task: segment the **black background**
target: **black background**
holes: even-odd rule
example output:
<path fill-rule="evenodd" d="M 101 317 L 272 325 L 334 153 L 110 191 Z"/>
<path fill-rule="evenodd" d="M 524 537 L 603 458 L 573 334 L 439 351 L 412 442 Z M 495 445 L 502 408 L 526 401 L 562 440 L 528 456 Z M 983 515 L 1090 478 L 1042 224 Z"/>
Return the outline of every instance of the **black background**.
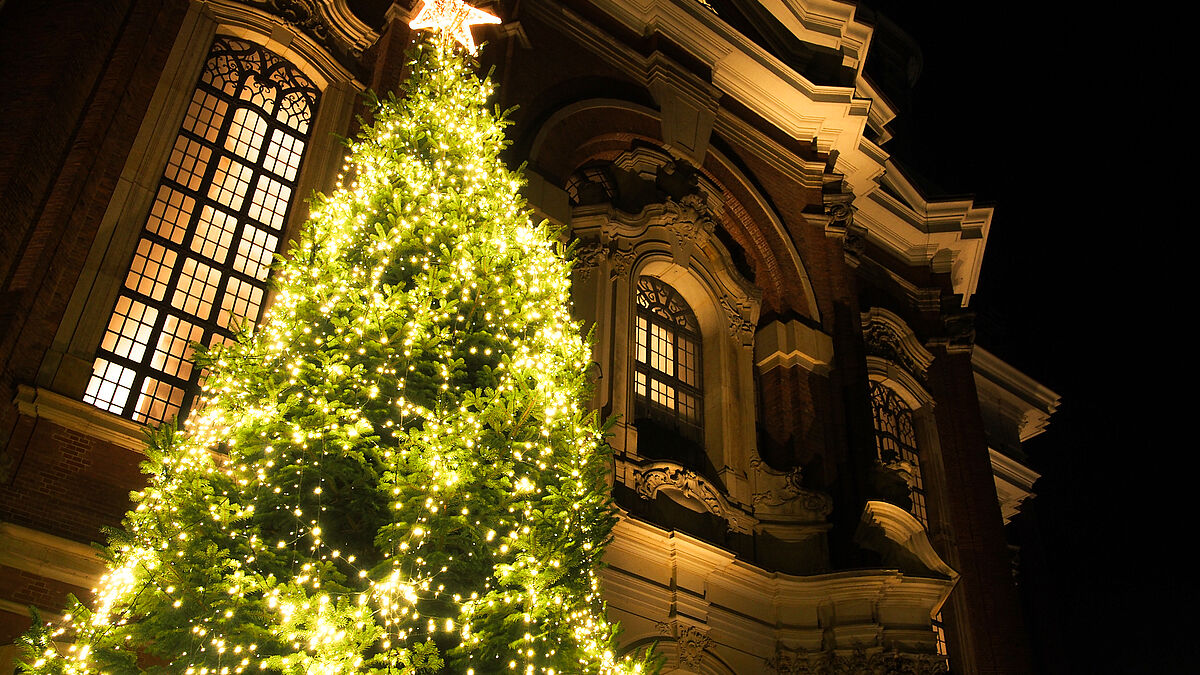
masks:
<path fill-rule="evenodd" d="M 1181 325 L 1169 330 L 1157 326 L 1171 297 L 1179 292 L 1165 249 L 1183 242 L 1170 234 L 1171 214 L 1154 195 L 1165 191 L 1150 150 L 1139 141 L 1165 97 L 1149 81 L 1166 54 L 1154 54 L 1155 33 L 1116 24 L 1098 9 L 1043 3 L 867 2 L 904 29 L 921 46 L 924 68 L 912 91 L 911 108 L 889 126 L 896 137 L 883 146 L 934 195 L 974 194 L 978 202 L 996 207 L 977 293 L 970 306 L 977 314 L 977 342 L 1063 397 L 1046 433 L 1026 443 L 1032 466 L 1043 475 L 1009 533 L 1021 546 L 1018 578 L 1039 668 L 1045 672 L 1183 672 L 1185 625 L 1173 616 L 1172 607 L 1189 607 L 1197 597 L 1194 583 L 1182 584 L 1180 571 L 1194 560 L 1194 520 L 1181 505 L 1166 506 L 1196 442 L 1168 432 L 1190 410 Z M 1173 310 L 1186 317 L 1187 298 Z"/>

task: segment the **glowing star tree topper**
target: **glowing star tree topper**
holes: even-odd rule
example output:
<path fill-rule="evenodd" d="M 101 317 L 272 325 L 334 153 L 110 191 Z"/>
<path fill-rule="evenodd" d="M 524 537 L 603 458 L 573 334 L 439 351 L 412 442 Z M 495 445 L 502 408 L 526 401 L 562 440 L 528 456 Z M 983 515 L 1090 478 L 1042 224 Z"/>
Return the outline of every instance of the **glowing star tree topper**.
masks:
<path fill-rule="evenodd" d="M 469 28 L 471 25 L 498 24 L 502 21 L 496 16 L 473 7 L 460 0 L 424 0 L 421 9 L 409 24 L 412 29 L 429 29 L 437 32 L 444 38 L 452 38 L 473 54 L 477 51 Z"/>

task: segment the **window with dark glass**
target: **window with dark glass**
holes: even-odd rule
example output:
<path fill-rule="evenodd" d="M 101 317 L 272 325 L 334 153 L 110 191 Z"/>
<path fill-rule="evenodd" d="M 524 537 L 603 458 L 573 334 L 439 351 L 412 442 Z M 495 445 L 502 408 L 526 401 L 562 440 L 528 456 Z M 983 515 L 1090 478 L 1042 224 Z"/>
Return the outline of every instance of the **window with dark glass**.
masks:
<path fill-rule="evenodd" d="M 911 511 L 923 525 L 927 525 L 926 501 L 918 451 L 912 410 L 894 390 L 878 382 L 871 381 L 870 388 L 878 455 L 881 462 L 888 465 L 899 461 L 910 465 L 914 483 L 910 488 Z"/>
<path fill-rule="evenodd" d="M 175 142 L 96 357 L 84 401 L 139 422 L 160 422 L 175 416 L 186 416 L 202 373 L 191 364 L 192 343 L 211 345 L 230 339 L 237 328 L 258 321 L 266 294 L 266 280 L 275 254 L 279 251 L 319 90 L 306 76 L 276 55 L 255 44 L 219 36 L 212 47 Z"/>
<path fill-rule="evenodd" d="M 928 527 L 927 501 L 916 437 L 913 411 L 908 405 L 894 390 L 879 382 L 871 381 L 869 385 L 874 421 L 878 457 L 883 464 L 888 465 L 899 461 L 909 464 L 913 482 L 910 488 L 911 512 L 924 526 Z M 947 654 L 945 632 L 941 612 L 932 621 L 940 654 Z"/>
<path fill-rule="evenodd" d="M 635 417 L 640 420 L 652 420 L 655 424 L 697 444 L 702 444 L 702 397 L 699 325 L 690 307 L 673 288 L 653 277 L 640 277 L 637 285 L 636 306 L 634 387 L 635 391 Z"/>

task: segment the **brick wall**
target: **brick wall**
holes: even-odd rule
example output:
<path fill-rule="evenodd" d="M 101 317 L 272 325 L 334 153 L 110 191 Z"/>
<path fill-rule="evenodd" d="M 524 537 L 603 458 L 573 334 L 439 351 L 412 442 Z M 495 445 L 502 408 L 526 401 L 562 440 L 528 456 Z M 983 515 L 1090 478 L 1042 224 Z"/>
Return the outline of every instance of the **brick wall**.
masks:
<path fill-rule="evenodd" d="M 1021 616 L 992 473 L 969 353 L 948 354 L 941 350 L 929 370 L 929 383 L 934 400 L 940 451 L 940 480 L 927 482 L 930 497 L 931 533 L 935 548 L 962 576 L 943 614 L 953 635 L 949 644 L 952 668 L 962 673 L 1029 673 L 1031 668 L 1028 638 Z M 945 522 L 948 532 L 937 525 Z"/>
<path fill-rule="evenodd" d="M 12 451 L 21 458 L 8 482 L 0 486 L 0 519 L 87 544 L 102 539 L 101 528 L 117 526 L 130 505 L 129 492 L 146 484 L 138 467 L 144 456 L 139 453 L 61 426 L 47 420 L 21 417 L 20 434 L 14 434 Z"/>
<path fill-rule="evenodd" d="M 6 3 L 0 26 L 0 82 L 7 102 L 0 112 L 0 234 L 0 390 L 0 453 L 4 450 L 16 422 L 16 409 L 10 406 L 17 384 L 32 384 L 76 282 L 164 64 L 187 4 L 165 0 L 127 0 L 42 3 L 31 0 Z"/>

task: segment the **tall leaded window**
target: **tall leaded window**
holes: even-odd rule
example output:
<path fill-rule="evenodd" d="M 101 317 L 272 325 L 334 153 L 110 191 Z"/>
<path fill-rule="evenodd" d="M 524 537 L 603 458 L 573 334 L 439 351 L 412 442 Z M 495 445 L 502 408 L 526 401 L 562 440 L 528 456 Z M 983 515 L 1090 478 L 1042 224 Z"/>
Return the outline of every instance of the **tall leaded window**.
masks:
<path fill-rule="evenodd" d="M 916 441 L 912 410 L 895 391 L 878 382 L 872 381 L 870 387 L 878 456 L 881 462 L 888 465 L 898 461 L 907 463 L 911 468 L 913 482 L 910 488 L 911 508 L 913 515 L 924 525 L 928 525 L 925 493 Z"/>
<path fill-rule="evenodd" d="M 648 419 L 696 443 L 702 443 L 702 402 L 699 325 L 693 311 L 673 288 L 653 277 L 643 276 L 638 279 L 636 299 L 635 356 L 635 418 Z"/>
<path fill-rule="evenodd" d="M 249 42 L 219 37 L 212 48 L 173 147 L 128 272 L 100 344 L 84 401 L 139 422 L 160 422 L 176 415 L 185 416 L 202 374 L 191 363 L 192 343 L 211 345 L 228 340 L 239 326 L 259 320 L 270 266 L 279 247 L 320 90 L 306 76 L 273 53 Z"/>
<path fill-rule="evenodd" d="M 869 385 L 875 428 L 878 457 L 883 464 L 888 465 L 898 461 L 908 463 L 911 468 L 912 483 L 910 488 L 911 512 L 924 526 L 928 526 L 927 502 L 915 430 L 913 410 L 894 390 L 879 382 L 871 381 Z M 941 612 L 931 621 L 937 637 L 937 646 L 940 654 L 947 654 L 945 631 Z"/>

